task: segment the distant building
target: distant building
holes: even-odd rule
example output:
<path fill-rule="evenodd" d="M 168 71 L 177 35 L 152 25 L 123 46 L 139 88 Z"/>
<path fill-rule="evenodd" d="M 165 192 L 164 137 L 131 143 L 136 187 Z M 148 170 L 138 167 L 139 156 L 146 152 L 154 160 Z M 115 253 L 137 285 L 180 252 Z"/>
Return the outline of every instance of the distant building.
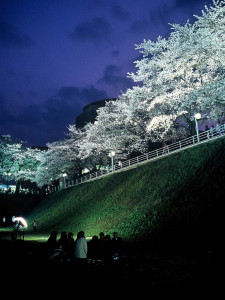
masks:
<path fill-rule="evenodd" d="M 111 99 L 107 99 L 96 101 L 87 105 L 83 107 L 83 112 L 79 115 L 76 118 L 76 127 L 79 128 L 83 128 L 86 124 L 90 123 L 94 123 L 95 120 L 97 115 L 97 109 L 101 107 L 104 107 L 106 102 L 111 101 L 111 100 L 115 102 L 116 98 L 109 98 Z"/>

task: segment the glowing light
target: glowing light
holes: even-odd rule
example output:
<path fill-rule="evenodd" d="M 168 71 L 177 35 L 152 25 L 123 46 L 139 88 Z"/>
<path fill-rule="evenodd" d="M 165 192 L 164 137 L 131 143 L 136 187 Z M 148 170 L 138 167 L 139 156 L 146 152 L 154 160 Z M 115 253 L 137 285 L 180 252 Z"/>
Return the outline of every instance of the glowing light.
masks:
<path fill-rule="evenodd" d="M 115 151 L 111 151 L 109 155 L 111 158 L 111 156 L 115 156 Z"/>
<path fill-rule="evenodd" d="M 196 119 L 200 119 L 201 118 L 201 114 L 200 113 L 196 113 L 195 116 Z"/>
<path fill-rule="evenodd" d="M 21 222 L 22 225 L 27 228 L 28 227 L 27 223 L 25 219 L 21 217 L 15 217 L 14 220 L 14 222 L 18 221 Z"/>

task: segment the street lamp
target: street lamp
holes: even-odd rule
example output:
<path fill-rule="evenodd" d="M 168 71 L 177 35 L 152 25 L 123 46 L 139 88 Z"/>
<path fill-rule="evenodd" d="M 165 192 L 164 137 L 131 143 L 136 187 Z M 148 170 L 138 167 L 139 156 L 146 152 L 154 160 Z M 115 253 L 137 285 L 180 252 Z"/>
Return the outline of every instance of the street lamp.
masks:
<path fill-rule="evenodd" d="M 62 174 L 63 178 L 63 185 L 65 189 L 65 184 L 66 186 L 65 182 L 65 178 L 67 175 L 67 173 L 64 173 Z"/>
<path fill-rule="evenodd" d="M 111 163 L 112 173 L 114 170 L 114 157 L 116 153 L 114 152 L 116 151 L 112 151 L 109 153 L 109 157 L 111 157 Z"/>
<path fill-rule="evenodd" d="M 201 117 L 201 114 L 200 113 L 196 113 L 194 117 L 195 119 L 195 121 L 196 129 L 198 144 L 200 140 L 199 139 L 199 132 L 198 123 L 197 119 L 198 121 Z"/>

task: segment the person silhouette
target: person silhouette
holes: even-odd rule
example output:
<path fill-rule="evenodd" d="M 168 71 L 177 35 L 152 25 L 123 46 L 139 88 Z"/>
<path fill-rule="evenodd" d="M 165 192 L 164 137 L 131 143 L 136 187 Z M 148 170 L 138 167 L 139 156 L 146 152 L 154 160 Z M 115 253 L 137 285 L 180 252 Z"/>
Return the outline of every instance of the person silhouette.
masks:
<path fill-rule="evenodd" d="M 98 259 L 99 257 L 99 241 L 98 236 L 94 235 L 89 243 L 88 252 L 88 257 L 92 259 Z"/>
<path fill-rule="evenodd" d="M 34 219 L 32 224 L 33 228 L 33 232 L 36 232 L 37 228 L 37 224 L 35 220 Z"/>
<path fill-rule="evenodd" d="M 122 250 L 122 238 L 120 237 L 119 236 L 117 232 L 113 232 L 112 245 L 113 256 L 114 255 L 120 255 Z"/>
<path fill-rule="evenodd" d="M 67 251 L 67 257 L 70 261 L 71 260 L 74 258 L 75 245 L 74 234 L 71 232 L 69 232 L 68 235 Z"/>
<path fill-rule="evenodd" d="M 82 259 L 86 259 L 87 257 L 87 242 L 84 231 L 80 231 L 79 233 L 78 231 L 77 238 L 75 244 L 75 258 Z"/>

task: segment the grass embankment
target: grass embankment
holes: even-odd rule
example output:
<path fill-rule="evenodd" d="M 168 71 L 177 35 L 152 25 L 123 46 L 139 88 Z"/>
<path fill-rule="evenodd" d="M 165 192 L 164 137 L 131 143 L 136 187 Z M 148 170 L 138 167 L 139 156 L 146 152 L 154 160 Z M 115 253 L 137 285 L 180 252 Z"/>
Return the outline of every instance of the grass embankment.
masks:
<path fill-rule="evenodd" d="M 104 178 L 53 193 L 44 198 L 34 210 L 26 216 L 30 226 L 34 218 L 38 222 L 38 233 L 49 235 L 52 230 L 72 232 L 76 235 L 77 231 L 84 230 L 87 237 L 97 235 L 102 231 L 112 235 L 112 231 L 118 231 L 123 238 L 129 240 L 145 240 L 168 244 L 172 244 L 177 241 L 181 244 L 184 242 L 197 244 L 215 242 L 215 237 L 222 232 L 224 207 L 225 186 L 224 182 L 225 174 L 225 139 L 223 138 L 164 158 L 141 166 L 128 171 L 110 175 Z"/>

